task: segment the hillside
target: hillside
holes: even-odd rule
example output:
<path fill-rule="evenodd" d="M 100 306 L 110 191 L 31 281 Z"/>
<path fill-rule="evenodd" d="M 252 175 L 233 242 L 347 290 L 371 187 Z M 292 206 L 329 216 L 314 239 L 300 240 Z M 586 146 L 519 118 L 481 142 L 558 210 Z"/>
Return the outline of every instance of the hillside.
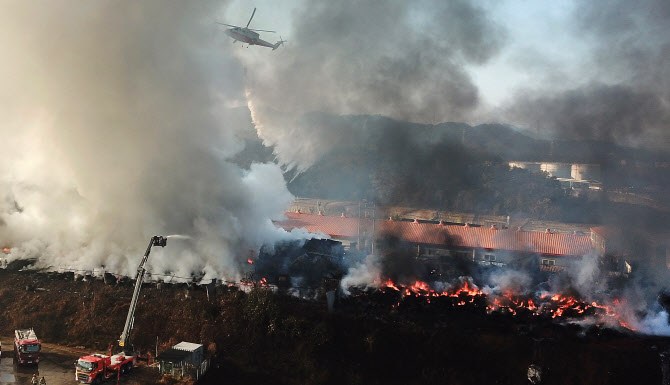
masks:
<path fill-rule="evenodd" d="M 579 326 L 495 313 L 487 315 L 477 308 L 445 306 L 409 300 L 405 309 L 392 310 L 398 296 L 392 292 L 361 293 L 341 299 L 334 314 L 328 314 L 323 300 L 307 301 L 261 289 L 245 293 L 222 285 L 208 297 L 202 287 L 168 285 L 161 288 L 147 284 L 143 289 L 137 311 L 132 340 L 142 353 L 153 352 L 157 344 L 159 352 L 180 340 L 204 343 L 213 359 L 213 367 L 202 384 L 236 383 L 311 384 L 415 384 L 440 383 L 447 379 L 452 384 L 524 384 L 528 366 L 533 363 L 543 368 L 543 384 L 606 384 L 661 383 L 661 352 L 669 346 L 667 339 L 629 334 L 595 326 L 583 328 Z M 105 351 L 119 336 L 132 292 L 131 284 L 106 285 L 101 281 L 74 281 L 65 275 L 0 271 L 0 333 L 7 336 L 16 327 L 33 326 L 45 342 L 72 346 L 81 345 L 93 350 Z"/>
<path fill-rule="evenodd" d="M 665 201 L 663 191 L 670 191 L 670 175 L 665 168 L 654 166 L 670 159 L 667 154 L 622 147 L 610 143 L 591 141 L 551 141 L 532 138 L 515 128 L 500 124 L 486 124 L 475 126 L 452 122 L 429 125 L 398 121 L 380 116 L 341 116 L 313 113 L 305 118 L 319 129 L 339 130 L 347 133 L 333 142 L 325 141 L 316 145 L 321 151 L 319 159 L 302 173 L 289 169 L 285 176 L 290 192 L 299 197 L 352 201 L 365 199 L 383 206 L 405 206 L 430 208 L 434 210 L 466 212 L 481 214 L 528 217 L 544 220 L 584 223 L 619 223 L 610 213 L 623 210 L 628 218 L 658 227 Z M 584 192 L 577 196 L 563 189 L 556 180 L 520 169 L 510 170 L 506 163 L 512 161 L 598 162 L 601 166 L 603 187 L 611 193 Z M 272 159 L 271 150 L 250 134 L 244 140 L 247 148 L 234 159 L 245 168 L 253 161 L 268 161 Z M 631 191 L 643 195 L 639 200 L 632 199 Z M 609 202 L 609 196 L 617 196 L 617 203 Z M 652 203 L 639 206 L 636 201 Z"/>

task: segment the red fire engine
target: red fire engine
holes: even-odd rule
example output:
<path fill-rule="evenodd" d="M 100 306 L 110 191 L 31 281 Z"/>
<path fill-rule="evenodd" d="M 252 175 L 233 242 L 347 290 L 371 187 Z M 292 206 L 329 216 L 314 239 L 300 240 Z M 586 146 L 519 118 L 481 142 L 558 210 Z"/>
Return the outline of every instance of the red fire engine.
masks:
<path fill-rule="evenodd" d="M 126 355 L 122 353 L 114 355 L 92 354 L 87 356 L 81 357 L 77 360 L 76 380 L 85 383 L 99 384 L 104 380 L 111 377 L 115 377 L 130 372 L 135 365 L 137 357 L 134 355 Z"/>
<path fill-rule="evenodd" d="M 168 238 L 161 236 L 153 236 L 143 258 L 138 266 L 135 286 L 124 328 L 118 342 L 123 351 L 112 356 L 113 344 L 110 348 L 110 355 L 98 354 L 93 354 L 85 356 L 79 358 L 75 364 L 75 379 L 80 382 L 98 384 L 104 380 L 109 378 L 130 372 L 137 362 L 138 358 L 130 342 L 130 335 L 133 328 L 134 320 L 134 314 L 139 297 L 140 290 L 143 282 L 146 270 L 144 267 L 150 253 L 152 246 L 158 246 L 165 247 Z"/>
<path fill-rule="evenodd" d="M 14 349 L 15 356 L 18 364 L 38 364 L 40 360 L 40 356 L 41 344 L 36 335 L 35 331 L 31 328 L 29 329 L 19 329 L 15 330 Z"/>

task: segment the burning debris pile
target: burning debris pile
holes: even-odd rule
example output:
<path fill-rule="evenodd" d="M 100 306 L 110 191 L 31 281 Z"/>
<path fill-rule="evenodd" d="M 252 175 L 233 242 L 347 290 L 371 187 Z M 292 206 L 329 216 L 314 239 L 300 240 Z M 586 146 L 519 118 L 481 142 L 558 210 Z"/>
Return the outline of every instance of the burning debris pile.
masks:
<path fill-rule="evenodd" d="M 416 302 L 417 299 L 426 303 L 444 306 L 466 306 L 485 310 L 487 314 L 494 312 L 506 313 L 516 316 L 536 317 L 540 319 L 583 320 L 589 318 L 597 321 L 594 323 L 635 330 L 624 321 L 616 312 L 616 307 L 598 304 L 596 301 L 588 302 L 572 296 L 544 293 L 538 296 L 524 296 L 507 291 L 500 296 L 492 292 L 486 293 L 481 290 L 468 279 L 462 278 L 459 283 L 441 291 L 433 290 L 428 283 L 421 281 L 416 281 L 410 286 L 401 286 L 394 283 L 389 279 L 381 285 L 380 290 L 386 293 L 394 291 L 398 293 L 400 299 L 392 307 L 399 309 L 409 301 Z M 613 305 L 618 305 L 619 301 L 615 300 Z"/>
<path fill-rule="evenodd" d="M 332 286 L 329 281 L 334 281 L 336 287 L 345 271 L 344 248 L 340 242 L 324 239 L 312 239 L 305 241 L 294 241 L 278 243 L 273 248 L 261 249 L 257 260 L 249 259 L 248 263 L 253 266 L 253 275 L 266 286 L 270 284 L 275 285 L 280 289 L 317 289 L 326 286 Z"/>

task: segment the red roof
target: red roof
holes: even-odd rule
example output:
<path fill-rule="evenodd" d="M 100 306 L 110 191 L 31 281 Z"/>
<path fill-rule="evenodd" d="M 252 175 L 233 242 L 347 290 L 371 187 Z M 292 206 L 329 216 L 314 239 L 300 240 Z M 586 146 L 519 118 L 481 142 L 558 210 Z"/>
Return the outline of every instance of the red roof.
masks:
<path fill-rule="evenodd" d="M 590 236 L 561 233 L 552 233 L 506 230 L 501 230 L 483 227 L 479 227 L 398 221 L 377 220 L 376 231 L 379 236 L 394 236 L 405 242 L 430 245 L 447 245 L 457 247 L 480 248 L 500 250 L 509 250 L 552 255 L 565 255 L 582 256 L 592 250 Z M 288 220 L 278 222 L 279 226 L 287 230 L 295 228 L 303 228 L 312 233 L 324 233 L 336 238 L 355 238 L 358 234 L 358 218 L 346 218 L 308 214 L 286 213 Z M 361 221 L 361 233 L 370 228 L 371 221 Z"/>
<path fill-rule="evenodd" d="M 304 228 L 311 233 L 323 233 L 335 238 L 353 238 L 358 236 L 358 218 L 350 218 L 339 216 L 328 216 L 290 212 L 284 213 L 288 219 L 277 223 L 277 225 L 289 231 L 295 228 Z"/>

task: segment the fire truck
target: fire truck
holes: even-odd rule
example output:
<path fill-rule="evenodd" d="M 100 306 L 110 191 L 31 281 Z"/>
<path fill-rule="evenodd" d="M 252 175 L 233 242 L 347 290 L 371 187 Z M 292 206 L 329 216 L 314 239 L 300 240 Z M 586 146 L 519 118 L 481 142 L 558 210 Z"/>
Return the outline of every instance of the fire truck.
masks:
<path fill-rule="evenodd" d="M 93 354 L 85 356 L 79 358 L 75 364 L 75 380 L 84 383 L 98 384 L 107 379 L 129 373 L 137 363 L 138 357 L 130 343 L 130 335 L 133 328 L 134 320 L 134 313 L 139 297 L 140 290 L 146 273 L 145 265 L 152 247 L 157 246 L 165 247 L 168 238 L 161 236 L 153 236 L 138 267 L 134 290 L 124 328 L 122 333 L 118 341 L 118 346 L 123 350 L 119 353 L 113 355 L 114 345 L 110 347 L 110 355 L 100 354 Z"/>
<path fill-rule="evenodd" d="M 137 355 L 126 355 L 123 353 L 112 355 L 110 350 L 110 355 L 98 354 L 93 354 L 79 358 L 76 364 L 76 380 L 82 383 L 86 383 L 99 384 L 104 380 L 126 374 L 132 370 L 136 363 Z"/>
<path fill-rule="evenodd" d="M 41 344 L 34 330 L 32 328 L 28 329 L 19 329 L 15 330 L 14 347 L 15 358 L 16 358 L 18 364 L 38 364 L 40 360 L 40 356 Z"/>

